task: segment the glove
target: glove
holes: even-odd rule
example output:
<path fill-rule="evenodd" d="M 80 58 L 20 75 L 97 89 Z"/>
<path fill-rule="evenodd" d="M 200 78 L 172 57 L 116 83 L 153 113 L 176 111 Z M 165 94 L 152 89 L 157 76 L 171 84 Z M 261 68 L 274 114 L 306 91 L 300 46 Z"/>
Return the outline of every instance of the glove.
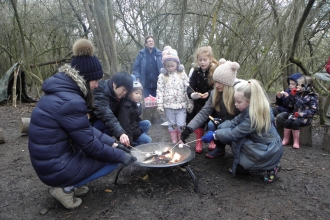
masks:
<path fill-rule="evenodd" d="M 186 128 L 182 131 L 181 136 L 182 137 L 180 137 L 183 143 L 186 143 L 186 140 L 193 131 L 192 128 L 188 127 L 184 127 Z"/>
<path fill-rule="evenodd" d="M 192 92 L 194 93 L 190 93 L 192 94 L 190 95 L 192 99 L 197 99 L 201 98 L 201 94 L 197 92 Z"/>
<path fill-rule="evenodd" d="M 160 112 L 164 112 L 164 108 L 162 107 L 157 107 L 157 111 Z"/>
<path fill-rule="evenodd" d="M 130 153 L 130 150 L 125 146 L 121 144 L 118 144 L 116 148 L 124 151 L 128 153 Z"/>
<path fill-rule="evenodd" d="M 124 161 L 123 162 L 124 165 L 127 166 L 135 162 L 136 160 L 137 162 L 137 158 L 134 156 L 128 153 L 126 153 L 126 157 Z"/>
<path fill-rule="evenodd" d="M 209 131 L 200 139 L 205 143 L 210 143 L 213 139 L 214 141 L 214 136 L 215 132 L 213 131 Z"/>
<path fill-rule="evenodd" d="M 299 117 L 299 113 L 297 112 L 295 112 L 294 115 L 294 117 L 298 118 Z"/>

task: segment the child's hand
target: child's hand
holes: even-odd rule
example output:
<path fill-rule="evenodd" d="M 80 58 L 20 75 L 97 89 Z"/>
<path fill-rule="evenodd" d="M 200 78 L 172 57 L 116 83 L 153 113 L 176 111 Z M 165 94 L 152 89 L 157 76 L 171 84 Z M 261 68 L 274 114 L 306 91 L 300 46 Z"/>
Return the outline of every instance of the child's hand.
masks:
<path fill-rule="evenodd" d="M 202 96 L 202 94 L 197 92 L 193 92 L 192 94 L 191 92 L 191 98 L 195 100 L 201 98 Z"/>
<path fill-rule="evenodd" d="M 295 112 L 294 115 L 294 117 L 298 118 L 299 117 L 299 113 L 297 112 Z"/>
<path fill-rule="evenodd" d="M 213 131 L 209 131 L 200 139 L 205 143 L 210 143 L 213 139 L 214 141 L 214 136 L 215 132 Z"/>
<path fill-rule="evenodd" d="M 201 98 L 204 99 L 208 98 L 209 94 L 207 91 L 206 93 L 202 94 Z"/>
<path fill-rule="evenodd" d="M 277 92 L 276 94 L 277 98 L 281 98 L 282 96 L 282 92 Z"/>

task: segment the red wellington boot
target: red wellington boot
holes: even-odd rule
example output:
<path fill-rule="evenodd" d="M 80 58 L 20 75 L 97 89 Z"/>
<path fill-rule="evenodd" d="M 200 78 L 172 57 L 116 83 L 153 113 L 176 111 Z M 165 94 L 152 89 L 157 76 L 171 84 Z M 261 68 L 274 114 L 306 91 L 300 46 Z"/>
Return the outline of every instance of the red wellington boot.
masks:
<path fill-rule="evenodd" d="M 201 139 L 201 138 L 204 134 L 204 129 L 202 128 L 197 128 L 194 132 L 196 135 L 196 140 L 198 140 L 198 141 L 196 143 L 195 152 L 199 154 L 201 154 L 203 151 L 203 144 L 202 140 L 199 140 L 197 139 Z"/>

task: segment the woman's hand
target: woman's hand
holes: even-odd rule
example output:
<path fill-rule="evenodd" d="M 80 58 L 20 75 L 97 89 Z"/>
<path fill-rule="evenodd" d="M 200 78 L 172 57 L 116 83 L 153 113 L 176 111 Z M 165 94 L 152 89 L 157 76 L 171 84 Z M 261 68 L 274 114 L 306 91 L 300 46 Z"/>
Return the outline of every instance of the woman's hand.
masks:
<path fill-rule="evenodd" d="M 130 146 L 130 142 L 128 136 L 126 134 L 122 134 L 120 137 L 119 141 L 126 146 Z"/>

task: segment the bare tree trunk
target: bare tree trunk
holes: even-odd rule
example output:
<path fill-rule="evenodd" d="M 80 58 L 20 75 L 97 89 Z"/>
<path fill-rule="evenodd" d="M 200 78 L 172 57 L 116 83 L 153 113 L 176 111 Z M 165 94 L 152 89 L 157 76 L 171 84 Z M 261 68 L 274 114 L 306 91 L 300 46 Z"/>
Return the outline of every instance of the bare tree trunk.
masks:
<path fill-rule="evenodd" d="M 17 10 L 17 1 L 13 0 L 10 0 L 13 8 L 14 10 L 14 15 L 19 28 L 20 35 L 23 47 L 24 57 L 26 67 L 27 65 L 27 70 L 26 72 L 37 79 L 41 83 L 44 81 L 40 79 L 40 78 L 33 74 L 30 68 L 29 61 L 28 59 L 26 46 L 25 42 L 23 29 L 21 25 L 20 19 Z"/>
<path fill-rule="evenodd" d="M 182 7 L 180 19 L 179 33 L 178 40 L 178 49 L 177 47 L 179 57 L 183 57 L 184 47 L 183 41 L 184 39 L 184 29 L 185 25 L 184 24 L 187 8 L 187 0 L 183 0 L 182 3 Z"/>

